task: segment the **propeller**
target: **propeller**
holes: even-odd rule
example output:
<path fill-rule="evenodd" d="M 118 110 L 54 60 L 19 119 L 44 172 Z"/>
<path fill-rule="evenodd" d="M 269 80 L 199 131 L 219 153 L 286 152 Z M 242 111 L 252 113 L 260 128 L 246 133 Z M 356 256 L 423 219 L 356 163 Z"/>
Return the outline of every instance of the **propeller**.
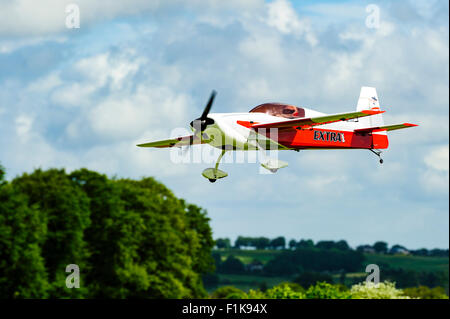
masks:
<path fill-rule="evenodd" d="M 204 110 L 201 116 L 190 123 L 191 127 L 192 127 L 197 131 L 203 132 L 207 127 L 209 125 L 214 124 L 214 120 L 213 119 L 208 117 L 208 115 L 211 109 L 214 99 L 216 95 L 216 91 L 213 90 L 208 101 Z"/>

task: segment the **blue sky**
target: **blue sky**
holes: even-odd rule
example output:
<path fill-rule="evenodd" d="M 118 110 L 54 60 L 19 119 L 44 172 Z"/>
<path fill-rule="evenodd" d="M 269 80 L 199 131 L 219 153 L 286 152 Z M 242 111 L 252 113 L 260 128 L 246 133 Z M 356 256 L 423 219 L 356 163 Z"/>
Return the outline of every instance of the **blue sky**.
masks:
<path fill-rule="evenodd" d="M 83 167 L 122 177 L 153 176 L 173 190 L 175 194 L 207 209 L 215 237 L 257 236 L 345 240 L 352 246 L 383 240 L 413 248 L 448 248 L 449 236 L 449 134 L 449 58 L 448 1 L 316 1 L 290 2 L 286 0 L 264 1 L 180 1 L 69 1 L 80 7 L 80 29 L 65 28 L 65 2 L 54 0 L 0 1 L 0 160 L 10 178 L 37 168 L 64 167 L 69 171 Z M 261 175 L 257 164 L 222 164 L 222 168 L 229 173 L 229 177 L 214 184 L 207 183 L 200 172 L 211 164 L 177 164 L 170 162 L 170 150 L 137 149 L 136 143 L 170 136 L 174 128 L 187 128 L 190 121 L 199 116 L 212 89 L 218 90 L 213 112 L 244 112 L 263 102 L 276 101 L 289 103 L 329 113 L 355 110 L 361 86 L 376 86 L 386 123 L 410 122 L 420 124 L 417 128 L 393 132 L 389 136 L 390 148 L 383 153 L 385 161 L 381 167 L 373 154 L 363 150 L 280 152 L 279 157 L 290 165 L 273 175 Z M 366 27 L 366 6 L 372 3 L 380 8 L 380 26 L 375 29 Z"/>

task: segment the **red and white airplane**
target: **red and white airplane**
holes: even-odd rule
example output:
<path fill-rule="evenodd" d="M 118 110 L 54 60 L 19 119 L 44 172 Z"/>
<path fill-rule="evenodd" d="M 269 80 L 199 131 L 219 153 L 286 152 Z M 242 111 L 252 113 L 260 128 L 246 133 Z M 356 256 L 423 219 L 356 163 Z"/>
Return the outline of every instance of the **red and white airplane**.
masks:
<path fill-rule="evenodd" d="M 293 150 L 297 151 L 308 149 L 366 149 L 371 151 L 379 157 L 382 164 L 380 149 L 388 149 L 388 140 L 387 131 L 412 127 L 418 125 L 407 123 L 388 125 L 384 125 L 382 113 L 375 87 L 362 87 L 357 105 L 356 111 L 352 112 L 333 114 L 326 114 L 309 109 L 288 104 L 276 103 L 266 103 L 257 106 L 247 113 L 209 113 L 217 92 L 213 91 L 201 117 L 189 123 L 194 134 L 191 135 L 141 144 L 136 146 L 163 148 L 188 146 L 196 144 L 208 144 L 222 150 L 214 168 L 208 168 L 203 171 L 203 176 L 213 182 L 228 175 L 226 172 L 218 169 L 219 163 L 226 151 L 235 150 Z M 287 166 L 287 162 L 263 156 L 262 166 L 274 173 L 279 169 Z"/>

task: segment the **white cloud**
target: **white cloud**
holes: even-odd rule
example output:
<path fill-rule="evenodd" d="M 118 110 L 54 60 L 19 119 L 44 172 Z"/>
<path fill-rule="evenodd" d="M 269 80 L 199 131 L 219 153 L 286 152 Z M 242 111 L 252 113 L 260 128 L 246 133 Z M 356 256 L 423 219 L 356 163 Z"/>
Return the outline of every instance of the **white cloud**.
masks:
<path fill-rule="evenodd" d="M 39 78 L 31 83 L 27 88 L 26 90 L 29 92 L 39 93 L 40 92 L 48 92 L 62 84 L 62 81 L 60 77 L 59 72 L 55 71 L 43 76 L 43 77 Z"/>
<path fill-rule="evenodd" d="M 75 63 L 71 71 L 76 73 L 80 77 L 80 81 L 70 81 L 54 91 L 51 98 L 53 102 L 59 105 L 68 107 L 85 105 L 89 102 L 91 102 L 90 97 L 100 89 L 106 86 L 113 91 L 121 90 L 126 83 L 128 78 L 133 76 L 144 62 L 144 58 L 138 58 L 134 57 L 134 53 L 125 50 L 120 57 L 111 57 L 108 52 L 85 58 L 83 58 Z"/>
<path fill-rule="evenodd" d="M 168 10 L 173 9 L 177 10 L 181 8 L 184 9 L 207 10 L 211 12 L 217 11 L 228 10 L 235 11 L 257 7 L 261 5 L 263 1 L 255 0 L 242 2 L 237 0 L 227 1 L 214 0 L 202 1 L 198 0 L 186 2 L 179 0 L 144 0 L 110 1 L 106 2 L 93 0 L 62 1 L 58 0 L 41 0 L 37 1 L 29 0 L 23 0 L 7 1 L 0 1 L 0 35 L 7 35 L 32 36 L 58 33 L 66 31 L 65 20 L 68 14 L 65 11 L 67 5 L 73 3 L 78 4 L 80 11 L 80 27 L 83 28 L 91 26 L 96 23 L 111 19 L 145 13 L 154 13 L 159 10 L 163 13 Z"/>
<path fill-rule="evenodd" d="M 296 12 L 293 8 L 290 2 L 283 0 L 277 0 L 267 4 L 268 9 L 268 13 L 267 24 L 276 28 L 281 32 L 286 34 L 293 33 L 299 36 L 304 35 L 309 44 L 313 46 L 317 45 L 318 41 L 313 32 L 310 24 L 307 19 L 299 19 L 299 18 Z"/>
<path fill-rule="evenodd" d="M 16 126 L 16 133 L 20 139 L 25 141 L 28 140 L 30 132 L 32 128 L 33 122 L 33 118 L 30 117 L 25 115 L 21 115 L 16 118 L 15 122 Z"/>
<path fill-rule="evenodd" d="M 130 138 L 138 136 L 145 130 L 153 127 L 157 128 L 166 127 L 168 132 L 171 125 L 180 125 L 185 115 L 188 98 L 181 94 L 177 94 L 165 87 L 153 87 L 146 85 L 139 85 L 135 92 L 130 95 L 109 97 L 100 103 L 91 110 L 88 115 L 88 119 L 95 133 L 105 137 L 108 136 L 118 138 Z"/>
<path fill-rule="evenodd" d="M 46 36 L 45 37 L 41 36 L 35 37 L 29 37 L 21 39 L 13 38 L 15 39 L 0 39 L 0 54 L 9 54 L 23 47 L 29 46 L 40 45 L 45 44 L 43 43 L 50 42 L 63 43 L 68 40 L 64 37 Z"/>
<path fill-rule="evenodd" d="M 444 195 L 446 194 L 448 199 L 449 185 L 449 145 L 445 145 L 436 147 L 428 154 L 424 158 L 424 162 L 428 168 L 421 173 L 421 179 L 424 189 L 429 193 L 435 196 Z"/>
<path fill-rule="evenodd" d="M 449 171 L 449 147 L 448 145 L 444 145 L 437 148 L 436 148 L 427 155 L 425 156 L 424 161 L 425 163 L 428 167 L 438 171 L 447 172 Z"/>

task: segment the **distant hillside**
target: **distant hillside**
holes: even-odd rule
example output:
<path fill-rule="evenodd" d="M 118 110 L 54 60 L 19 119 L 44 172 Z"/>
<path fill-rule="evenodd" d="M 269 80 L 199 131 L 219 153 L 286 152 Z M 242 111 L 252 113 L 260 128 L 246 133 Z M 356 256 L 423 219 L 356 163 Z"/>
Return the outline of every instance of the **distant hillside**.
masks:
<path fill-rule="evenodd" d="M 346 272 L 344 276 L 340 273 L 335 271 L 327 272 L 331 277 L 335 283 L 342 283 L 348 285 L 362 281 L 366 278 L 365 266 L 369 264 L 376 264 L 380 266 L 381 278 L 383 280 L 387 278 L 398 282 L 405 287 L 416 286 L 414 280 L 422 284 L 423 277 L 436 277 L 429 280 L 431 286 L 443 286 L 448 291 L 449 257 L 430 257 L 407 255 L 395 255 L 368 253 L 362 254 L 364 260 L 359 268 L 362 270 L 355 272 Z M 298 274 L 284 274 L 270 276 L 262 271 L 249 271 L 249 265 L 261 263 L 262 267 L 266 267 L 268 263 L 278 258 L 285 252 L 290 250 L 246 250 L 231 248 L 229 249 L 217 249 L 213 250 L 213 255 L 220 256 L 220 262 L 224 263 L 228 260 L 235 258 L 244 264 L 244 270 L 226 273 L 221 273 L 220 269 L 216 272 L 217 276 L 217 282 L 215 287 L 209 287 L 209 291 L 220 286 L 231 285 L 246 291 L 253 289 L 271 287 L 282 282 L 290 281 L 294 281 Z"/>

